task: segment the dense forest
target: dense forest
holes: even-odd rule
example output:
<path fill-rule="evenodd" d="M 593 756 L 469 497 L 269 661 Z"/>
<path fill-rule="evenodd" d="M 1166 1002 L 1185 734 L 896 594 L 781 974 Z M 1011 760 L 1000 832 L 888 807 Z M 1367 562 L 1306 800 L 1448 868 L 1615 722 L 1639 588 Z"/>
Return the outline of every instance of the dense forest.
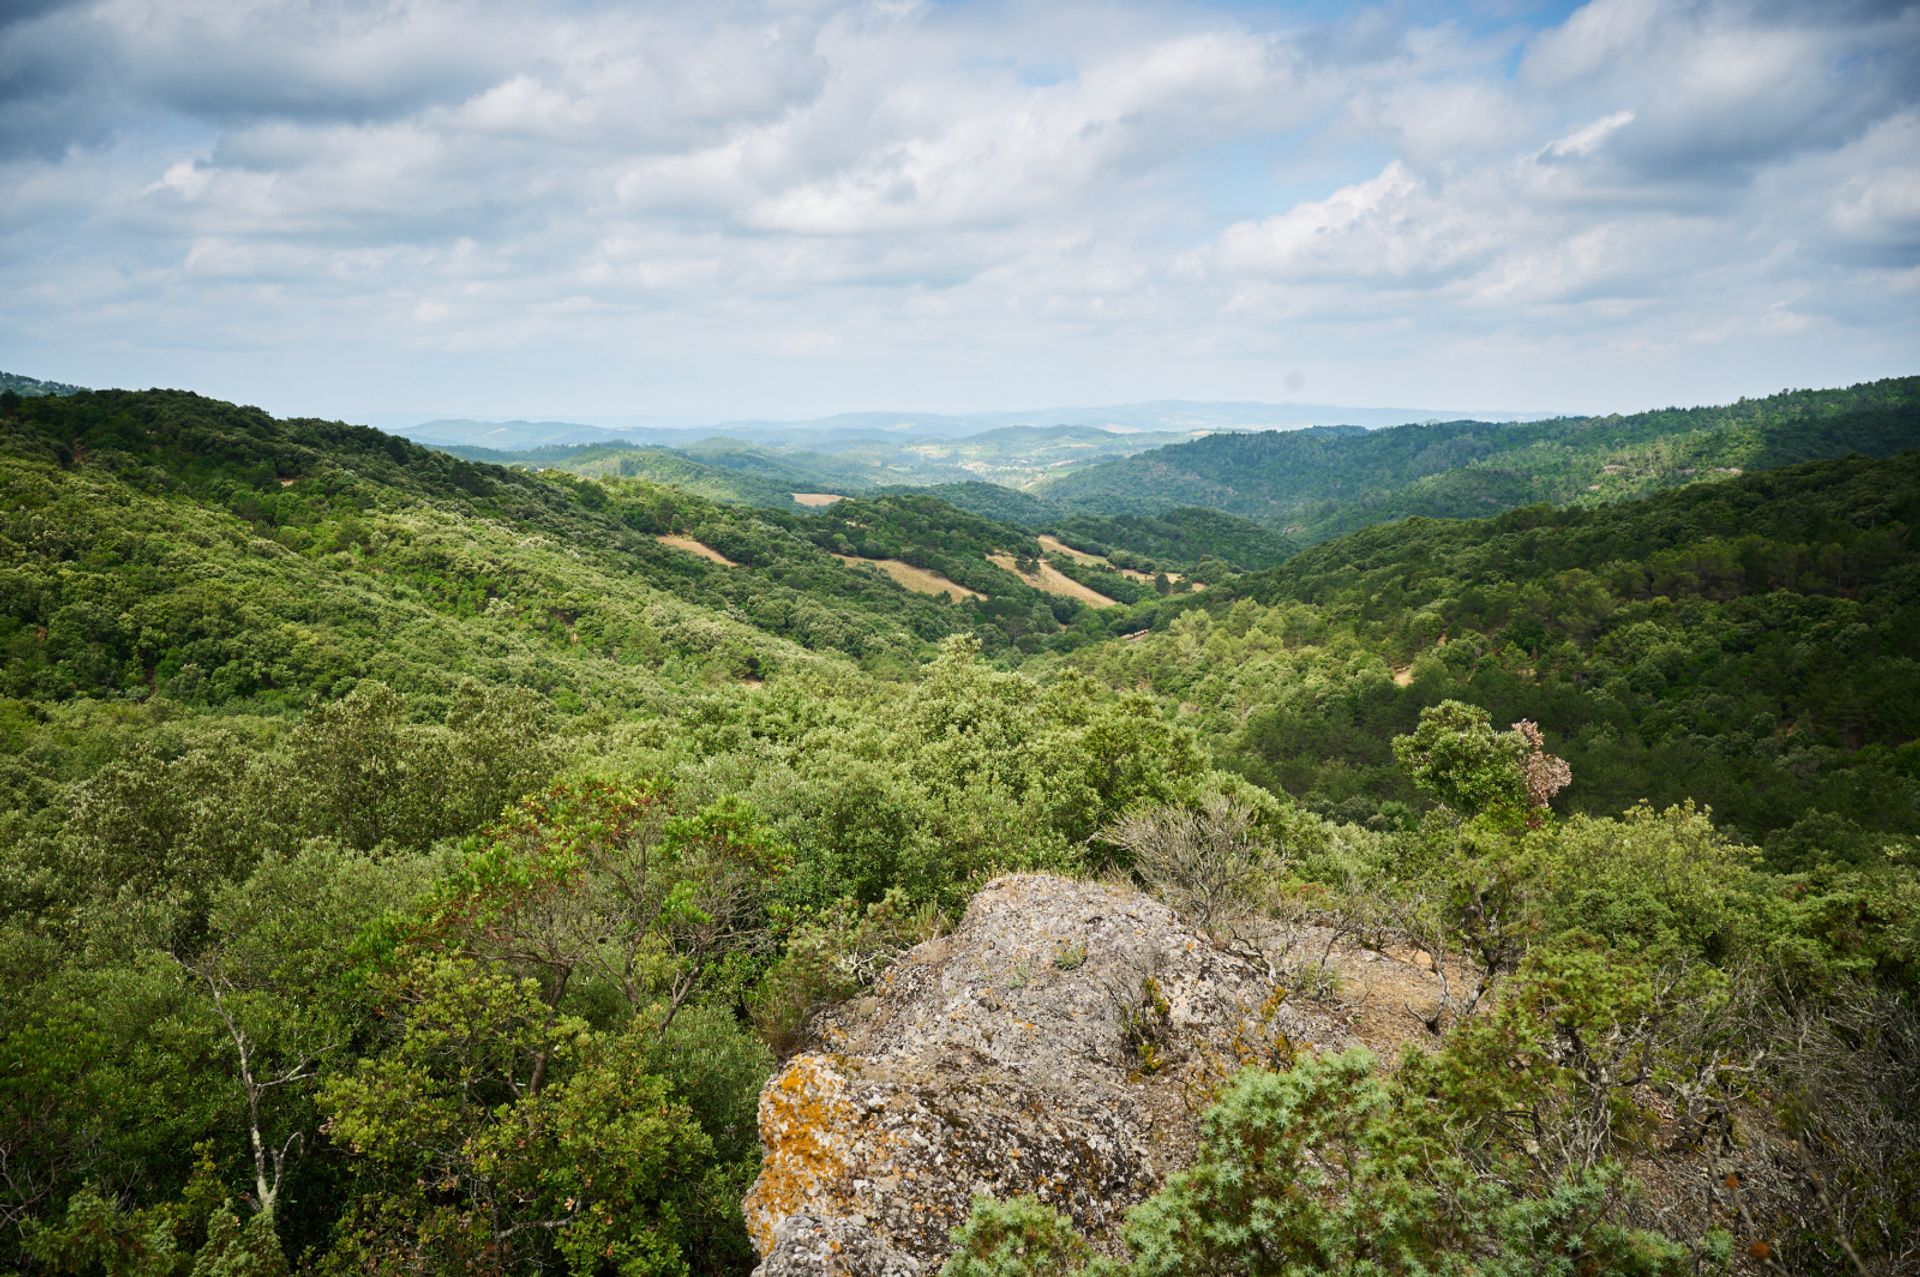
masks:
<path fill-rule="evenodd" d="M 1124 1253 L 1102 1254 L 1037 1200 L 982 1201 L 956 1240 L 950 1275 L 1901 1273 L 1920 1256 L 1920 460 L 1911 381 L 1602 422 L 1221 438 L 1174 451 L 1268 467 L 1367 445 L 1344 478 L 1302 479 L 1292 514 L 1193 492 L 1041 524 L 920 493 L 865 493 L 817 510 L 766 508 L 619 472 L 588 476 L 477 463 L 356 426 L 274 417 L 177 391 L 0 397 L 0 986 L 0 1264 L 29 1273 L 747 1273 L 755 1263 L 739 1204 L 759 1166 L 756 1097 L 826 1009 L 863 993 L 906 948 L 946 931 L 988 878 L 1027 869 L 1142 886 L 1236 943 L 1228 918 L 1317 927 L 1383 953 L 1412 944 L 1459 979 L 1399 1052 L 1272 1052 L 1207 1089 L 1196 1157 L 1126 1218 Z M 1276 971 L 1276 997 L 1340 1002 L 1339 980 L 1304 958 Z M 1596 504 L 1588 472 L 1630 452 L 1649 468 Z M 1109 597 L 1101 609 L 1028 584 L 1043 563 Z M 1492 483 L 1515 509 L 1474 521 L 1396 515 L 1472 510 Z M 977 598 L 908 590 L 881 562 L 930 573 Z M 1141 983 L 1139 1068 L 1155 1068 L 1152 987 Z"/>
<path fill-rule="evenodd" d="M 1920 457 L 1906 452 L 1883 462 L 1858 458 L 1810 464 L 1608 507 L 1562 510 L 1534 506 L 1479 523 L 1407 519 L 1317 547 L 1272 570 L 1164 610 L 1146 641 L 1089 651 L 1080 660 L 1118 686 L 1142 680 L 1183 701 L 1249 777 L 1292 794 L 1327 814 L 1363 821 L 1405 819 L 1414 795 L 1388 748 L 1426 706 L 1454 697 L 1557 727 L 1557 744 L 1583 781 L 1566 799 L 1578 810 L 1615 811 L 1638 799 L 1708 803 L 1724 826 L 1793 860 L 1810 837 L 1832 855 L 1876 857 L 1879 834 L 1920 834 L 1920 691 L 1914 531 L 1920 524 Z"/>
<path fill-rule="evenodd" d="M 1036 494 L 1059 507 L 1120 514 L 1150 514 L 1181 506 L 1206 506 L 1251 518 L 1308 544 L 1376 523 L 1412 515 L 1468 519 L 1540 502 L 1592 504 L 1732 474 L 1857 452 L 1882 456 L 1913 445 L 1920 412 L 1920 377 L 1871 382 L 1836 391 L 1793 391 L 1725 406 L 1512 424 L 1464 421 L 1363 430 L 1344 428 L 1218 435 L 1069 473 L 1036 488 Z"/>
<path fill-rule="evenodd" d="M 671 448 L 617 443 L 611 444 L 553 445 L 523 450 L 502 450 L 460 445 L 440 445 L 441 450 L 470 461 L 539 471 L 556 470 L 589 477 L 628 476 L 666 485 L 715 501 L 744 503 L 775 508 L 793 508 L 793 492 L 828 488 L 834 491 L 864 486 L 775 464 L 744 470 L 704 461 L 685 451 Z"/>

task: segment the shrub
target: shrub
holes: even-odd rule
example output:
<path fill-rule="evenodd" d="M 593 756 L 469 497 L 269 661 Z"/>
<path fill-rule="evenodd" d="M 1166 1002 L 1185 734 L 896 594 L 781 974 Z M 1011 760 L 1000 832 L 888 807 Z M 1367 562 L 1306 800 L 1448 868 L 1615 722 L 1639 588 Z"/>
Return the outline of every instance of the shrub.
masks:
<path fill-rule="evenodd" d="M 941 1277 L 1063 1277 L 1083 1270 L 1091 1250 L 1064 1215 L 1031 1197 L 1021 1196 L 1002 1202 L 983 1196 L 976 1198 L 968 1221 L 950 1234 L 955 1248 L 941 1271 Z"/>

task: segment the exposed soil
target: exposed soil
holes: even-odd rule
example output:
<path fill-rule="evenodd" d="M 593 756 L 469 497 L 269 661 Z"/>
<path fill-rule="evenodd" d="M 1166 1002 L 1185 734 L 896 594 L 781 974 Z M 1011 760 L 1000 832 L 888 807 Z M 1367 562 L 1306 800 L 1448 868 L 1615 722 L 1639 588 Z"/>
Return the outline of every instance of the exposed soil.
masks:
<path fill-rule="evenodd" d="M 1046 552 L 1061 555 L 1080 563 L 1105 569 L 1144 584 L 1152 584 L 1155 579 L 1154 574 L 1114 565 L 1107 559 L 1070 547 L 1052 535 L 1036 535 L 1036 540 Z M 1177 583 L 1184 579 L 1181 573 L 1165 572 L 1168 582 Z M 1205 587 L 1196 583 L 1193 587 L 1196 591 Z"/>

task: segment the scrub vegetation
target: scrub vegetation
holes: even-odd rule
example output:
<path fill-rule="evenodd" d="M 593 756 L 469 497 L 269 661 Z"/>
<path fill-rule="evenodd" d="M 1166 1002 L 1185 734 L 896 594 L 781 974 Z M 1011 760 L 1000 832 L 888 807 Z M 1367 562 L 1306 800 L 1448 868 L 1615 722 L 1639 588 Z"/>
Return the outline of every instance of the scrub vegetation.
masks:
<path fill-rule="evenodd" d="M 0 1266 L 31 1273 L 747 1273 L 755 1261 L 739 1205 L 758 1168 L 757 1095 L 821 1010 L 867 989 L 903 951 L 945 930 L 990 877 L 1023 870 L 1115 878 L 1153 891 L 1227 948 L 1270 926 L 1321 926 L 1382 950 L 1418 948 L 1446 982 L 1401 1051 L 1299 1052 L 1221 1075 L 1195 1160 L 1131 1214 L 1114 1255 L 1035 1200 L 982 1201 L 956 1239 L 949 1275 L 1901 1273 L 1920 1260 L 1920 461 L 1912 382 L 1598 422 L 1205 440 L 1109 465 L 1267 464 L 1233 450 L 1356 450 L 1353 480 L 1252 507 L 1194 483 L 1134 507 L 1029 523 L 914 492 L 858 492 L 816 509 L 728 502 L 611 468 L 595 476 L 482 464 L 339 423 L 289 420 L 175 391 L 0 395 L 0 968 Z M 891 560 L 980 597 L 919 594 L 851 560 Z M 1045 493 L 1119 506 L 1096 466 Z M 1098 608 L 1026 583 L 1047 569 L 1115 602 Z M 1281 972 L 1288 997 L 1339 998 L 1306 966 Z M 1625 465 L 1618 490 L 1589 491 L 1598 466 Z"/>

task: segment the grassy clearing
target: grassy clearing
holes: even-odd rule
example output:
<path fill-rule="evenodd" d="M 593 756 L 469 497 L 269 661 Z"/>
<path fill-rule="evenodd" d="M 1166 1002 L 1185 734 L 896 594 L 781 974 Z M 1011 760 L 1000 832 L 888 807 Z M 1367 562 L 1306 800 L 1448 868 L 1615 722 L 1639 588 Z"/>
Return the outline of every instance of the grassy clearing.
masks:
<path fill-rule="evenodd" d="M 994 554 L 986 557 L 995 565 L 1015 574 L 1035 589 L 1074 599 L 1094 608 L 1117 606 L 1116 601 L 1068 577 L 1042 559 L 1037 572 L 1031 574 L 1019 572 L 1013 556 L 1006 554 Z"/>
<path fill-rule="evenodd" d="M 1153 584 L 1155 578 L 1153 574 L 1130 568 L 1118 567 L 1105 558 L 1071 547 L 1052 535 L 1040 534 L 1035 539 L 1047 553 L 1061 555 L 1082 564 L 1103 568 L 1144 584 Z M 1182 573 L 1166 572 L 1167 580 L 1176 584 L 1183 579 Z M 1196 584 L 1194 588 L 1198 590 L 1205 587 Z"/>
<path fill-rule="evenodd" d="M 1084 564 L 1105 567 L 1110 566 L 1105 558 L 1071 547 L 1052 535 L 1040 534 L 1035 538 L 1044 550 L 1049 553 L 1058 554 Z"/>
<path fill-rule="evenodd" d="M 905 588 L 920 593 L 932 595 L 944 595 L 954 601 L 966 599 L 985 599 L 985 595 L 962 586 L 936 573 L 912 565 L 897 559 L 870 559 L 835 553 L 834 557 L 850 565 L 868 565 L 879 569 Z"/>
<path fill-rule="evenodd" d="M 740 565 L 719 552 L 689 537 L 677 535 L 659 534 L 654 538 L 661 544 L 703 557 L 729 567 L 736 567 Z"/>
<path fill-rule="evenodd" d="M 792 492 L 791 497 L 797 504 L 811 508 L 823 508 L 834 504 L 846 498 L 841 494 L 806 492 Z"/>

